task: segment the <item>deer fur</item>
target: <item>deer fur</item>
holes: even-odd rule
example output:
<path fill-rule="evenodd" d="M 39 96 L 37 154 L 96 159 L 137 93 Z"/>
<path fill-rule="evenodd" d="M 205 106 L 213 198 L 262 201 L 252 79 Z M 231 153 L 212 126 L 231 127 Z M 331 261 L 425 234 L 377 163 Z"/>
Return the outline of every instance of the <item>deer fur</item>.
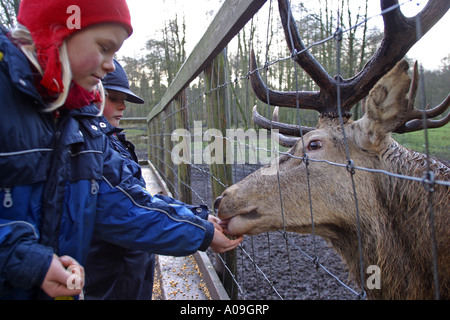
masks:
<path fill-rule="evenodd" d="M 348 162 L 340 119 L 321 117 L 316 130 L 308 133 L 285 155 L 225 190 L 216 205 L 220 219 L 229 219 L 228 230 L 233 235 L 254 234 L 280 229 L 301 233 L 312 233 L 311 206 L 314 219 L 314 232 L 328 241 L 343 258 L 355 280 L 361 285 L 357 227 L 357 215 L 350 171 L 345 166 Z M 358 206 L 364 276 L 371 276 L 364 271 L 370 265 L 377 265 L 381 271 L 381 289 L 365 289 L 369 299 L 434 299 L 433 261 L 430 204 L 433 210 L 439 280 L 439 292 L 442 299 L 450 299 L 450 187 L 442 185 L 434 185 L 432 194 L 421 182 L 356 169 L 353 176 Z M 425 155 L 401 146 L 389 135 L 403 119 L 409 108 L 407 99 L 411 80 L 407 72 L 409 65 L 403 60 L 378 82 L 368 96 L 365 115 L 360 120 L 344 124 L 350 157 L 356 166 L 387 171 L 392 173 L 422 178 L 430 167 L 436 180 L 450 181 L 450 168 L 438 159 L 431 157 L 429 164 Z M 326 160 L 345 165 L 337 166 L 312 160 Z M 305 151 L 310 159 L 307 167 L 304 160 Z M 312 202 L 309 202 L 308 183 Z M 281 200 L 278 185 L 281 189 Z"/>

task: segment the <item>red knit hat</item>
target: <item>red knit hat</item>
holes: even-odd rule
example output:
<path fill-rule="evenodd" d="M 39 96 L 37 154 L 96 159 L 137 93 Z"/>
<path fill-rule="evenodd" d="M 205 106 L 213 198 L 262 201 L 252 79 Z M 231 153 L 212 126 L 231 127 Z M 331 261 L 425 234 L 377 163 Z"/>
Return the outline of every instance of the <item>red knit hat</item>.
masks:
<path fill-rule="evenodd" d="M 44 73 L 41 84 L 51 92 L 58 93 L 63 92 L 61 65 L 59 57 L 59 48 L 65 39 L 78 31 L 87 27 L 102 23 L 118 23 L 123 25 L 130 36 L 133 32 L 129 10 L 125 0 L 74 0 L 70 1 L 56 0 L 22 0 L 19 7 L 18 22 L 26 27 L 30 32 L 36 48 L 37 57 Z M 72 25 L 75 12 L 79 12 L 79 25 Z M 77 6 L 73 12 L 73 5 Z"/>

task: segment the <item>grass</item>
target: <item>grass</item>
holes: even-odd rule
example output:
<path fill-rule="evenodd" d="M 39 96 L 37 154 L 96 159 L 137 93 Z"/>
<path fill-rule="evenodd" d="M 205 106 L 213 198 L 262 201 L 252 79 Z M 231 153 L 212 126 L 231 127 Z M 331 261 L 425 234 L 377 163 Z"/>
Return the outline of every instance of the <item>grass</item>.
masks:
<path fill-rule="evenodd" d="M 441 128 L 431 129 L 428 130 L 428 145 L 429 151 L 431 155 L 444 160 L 450 160 L 450 125 L 447 125 Z M 419 152 L 425 153 L 426 149 L 425 145 L 425 133 L 422 129 L 422 131 L 413 132 L 405 134 L 392 134 L 392 137 L 398 142 L 407 148 L 415 150 Z"/>
<path fill-rule="evenodd" d="M 129 138 L 133 138 L 145 135 L 147 135 L 147 131 L 146 130 L 138 129 L 134 129 L 128 128 L 130 129 L 125 128 L 126 137 Z"/>

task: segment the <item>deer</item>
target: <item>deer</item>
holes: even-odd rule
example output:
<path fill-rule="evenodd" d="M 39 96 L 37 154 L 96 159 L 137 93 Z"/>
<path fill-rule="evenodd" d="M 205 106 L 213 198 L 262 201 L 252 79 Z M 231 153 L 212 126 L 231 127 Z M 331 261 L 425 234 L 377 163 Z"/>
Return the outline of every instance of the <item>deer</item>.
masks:
<path fill-rule="evenodd" d="M 360 72 L 351 78 L 331 77 L 305 47 L 298 32 L 287 0 L 278 0 L 279 10 L 288 45 L 294 60 L 314 81 L 320 90 L 309 92 L 280 92 L 269 89 L 262 80 L 257 68 L 255 54 L 251 53 L 251 85 L 258 99 L 272 106 L 316 110 L 319 114 L 317 127 L 304 127 L 266 119 L 253 108 L 253 121 L 259 126 L 279 133 L 281 144 L 291 149 L 237 183 L 230 186 L 216 199 L 214 206 L 219 218 L 226 222 L 229 235 L 254 235 L 270 231 L 283 230 L 304 234 L 313 233 L 325 239 L 343 259 L 351 275 L 369 299 L 450 299 L 450 167 L 445 161 L 405 148 L 391 137 L 391 132 L 402 133 L 441 127 L 450 121 L 449 113 L 440 119 L 432 119 L 444 114 L 450 104 L 450 95 L 436 107 L 419 110 L 415 106 L 419 75 L 417 62 L 410 73 L 410 64 L 403 58 L 417 40 L 417 23 L 419 19 L 423 36 L 448 10 L 450 5 L 448 0 L 430 0 L 417 17 L 407 18 L 401 13 L 396 0 L 381 0 L 385 28 L 383 40 L 375 53 Z M 371 265 L 379 267 L 381 286 L 374 289 L 367 286 L 368 273 L 361 272 Z M 365 114 L 358 120 L 351 120 L 351 108 L 364 98 Z M 339 89 L 340 110 L 336 98 Z M 398 176 L 416 177 L 410 180 Z"/>

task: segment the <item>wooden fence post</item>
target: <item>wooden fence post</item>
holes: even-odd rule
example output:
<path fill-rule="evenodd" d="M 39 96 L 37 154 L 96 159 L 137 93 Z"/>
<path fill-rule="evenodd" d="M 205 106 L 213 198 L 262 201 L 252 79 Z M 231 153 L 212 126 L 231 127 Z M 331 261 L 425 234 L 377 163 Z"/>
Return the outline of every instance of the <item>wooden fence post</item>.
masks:
<path fill-rule="evenodd" d="M 190 186 L 191 184 L 191 164 L 182 162 L 178 166 L 178 185 L 179 199 L 187 204 L 191 204 L 192 200 L 192 194 Z M 175 99 L 176 125 L 176 129 L 184 129 L 188 130 L 189 128 L 188 115 L 187 108 L 184 108 L 186 101 L 186 92 L 184 91 Z M 190 160 L 190 155 L 184 155 L 185 157 L 188 156 Z"/>
<path fill-rule="evenodd" d="M 149 122 L 148 123 L 148 132 L 149 136 L 148 141 L 148 157 L 150 162 L 154 165 L 156 164 L 155 161 L 154 147 L 155 143 L 155 123 L 156 119 L 154 118 Z"/>
<path fill-rule="evenodd" d="M 225 86 L 215 90 L 226 81 L 226 69 L 225 65 L 226 55 L 226 50 L 223 50 L 205 70 L 205 81 L 207 90 L 215 89 L 208 94 L 207 101 L 207 106 L 208 128 L 220 130 L 222 137 L 226 137 L 226 130 L 228 126 L 227 112 L 228 100 L 227 89 Z M 233 184 L 232 165 L 226 163 L 226 139 L 215 136 L 211 139 L 220 142 L 214 145 L 222 145 L 222 150 L 214 150 L 215 154 L 210 155 L 214 156 L 216 161 L 210 164 L 210 172 L 215 178 L 211 178 L 211 190 L 212 202 L 229 186 Z M 226 290 L 231 299 L 238 299 L 237 287 L 233 278 L 224 267 L 221 260 L 217 258 L 216 270 L 223 283 Z M 221 255 L 229 269 L 236 275 L 237 270 L 236 255 L 235 249 Z M 222 153 L 223 159 L 218 158 L 218 151 Z"/>
<path fill-rule="evenodd" d="M 175 182 L 174 165 L 172 161 L 172 155 L 171 153 L 173 149 L 173 143 L 170 135 L 174 129 L 173 118 L 171 115 L 173 111 L 173 102 L 166 108 L 165 115 L 166 119 L 165 120 L 165 125 L 164 134 L 165 132 L 164 141 L 164 150 L 165 154 L 164 161 L 165 162 L 164 167 L 165 176 L 168 183 L 167 184 L 168 188 L 172 195 L 175 195 L 175 190 L 174 188 Z"/>
<path fill-rule="evenodd" d="M 161 173 L 164 172 L 164 152 L 163 148 L 164 144 L 164 125 L 162 121 L 165 112 L 161 112 L 156 118 L 157 118 L 156 135 L 156 146 L 157 164 L 154 164 L 158 167 L 158 171 Z"/>

